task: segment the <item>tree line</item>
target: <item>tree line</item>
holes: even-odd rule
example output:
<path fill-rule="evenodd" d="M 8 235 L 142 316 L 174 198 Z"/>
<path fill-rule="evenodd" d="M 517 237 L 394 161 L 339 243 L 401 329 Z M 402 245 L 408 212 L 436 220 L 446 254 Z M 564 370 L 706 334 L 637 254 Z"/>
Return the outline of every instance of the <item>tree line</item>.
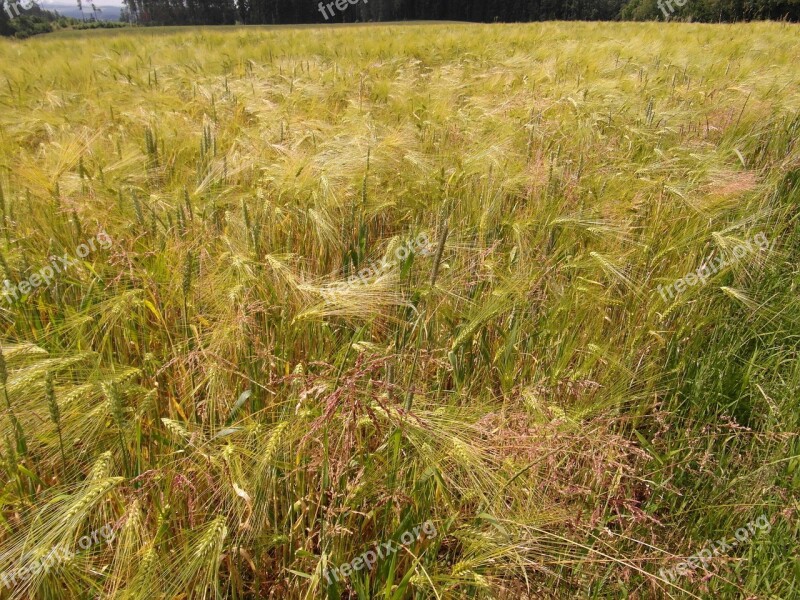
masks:
<path fill-rule="evenodd" d="M 398 21 L 411 20 L 443 20 L 481 22 L 521 22 L 551 20 L 675 20 L 709 22 L 735 22 L 766 19 L 800 21 L 800 0 L 493 0 L 355 0 L 354 4 L 346 0 L 208 0 L 124 0 L 124 18 L 138 25 L 299 24 Z M 34 6 L 25 9 L 20 16 L 12 7 L 31 3 L 21 0 L 0 0 L 0 35 L 15 35 L 19 37 L 49 31 L 60 26 L 85 27 L 89 24 L 65 23 L 64 18 Z M 100 21 L 90 26 L 104 26 Z"/>
<path fill-rule="evenodd" d="M 721 21 L 730 22 L 765 19 L 800 21 L 800 0 L 682 0 L 683 7 L 675 0 L 498 0 L 357 0 L 353 5 L 347 1 L 288 0 L 126 0 L 131 20 L 140 24 L 179 25 L 242 24 L 271 24 L 424 20 L 445 20 L 483 22 L 521 22 L 545 20 L 657 20 L 672 19 L 711 22 Z"/>

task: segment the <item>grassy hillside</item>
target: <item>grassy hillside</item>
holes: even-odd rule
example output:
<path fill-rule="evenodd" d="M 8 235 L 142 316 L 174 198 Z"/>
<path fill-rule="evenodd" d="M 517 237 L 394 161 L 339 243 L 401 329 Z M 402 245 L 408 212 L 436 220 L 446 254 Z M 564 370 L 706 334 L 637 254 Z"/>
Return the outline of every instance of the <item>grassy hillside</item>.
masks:
<path fill-rule="evenodd" d="M 0 257 L 8 296 L 0 302 L 2 483 L 0 598 L 537 598 L 792 598 L 800 594 L 798 543 L 800 343 L 800 146 L 800 31 L 795 25 L 529 24 L 94 32 L 0 43 Z"/>

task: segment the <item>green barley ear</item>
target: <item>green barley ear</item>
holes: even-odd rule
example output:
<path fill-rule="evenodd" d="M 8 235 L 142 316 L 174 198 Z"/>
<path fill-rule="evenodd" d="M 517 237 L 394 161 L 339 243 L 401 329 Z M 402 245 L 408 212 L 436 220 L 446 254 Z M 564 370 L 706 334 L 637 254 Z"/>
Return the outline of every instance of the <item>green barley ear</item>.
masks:
<path fill-rule="evenodd" d="M 187 252 L 187 254 L 184 263 L 182 287 L 184 298 L 188 297 L 188 294 L 190 290 L 192 281 L 192 277 L 194 258 L 191 250 Z"/>
<path fill-rule="evenodd" d="M 87 478 L 90 481 L 95 481 L 105 479 L 109 477 L 111 470 L 112 455 L 110 451 L 106 451 L 97 458 L 90 471 Z"/>
<path fill-rule="evenodd" d="M 11 272 L 8 264 L 2 251 L 0 251 L 0 266 L 2 266 L 4 273 L 5 278 L 10 278 L 11 276 Z"/>
<path fill-rule="evenodd" d="M 60 519 L 61 523 L 66 524 L 72 524 L 76 518 L 81 520 L 85 518 L 89 509 L 105 495 L 124 480 L 124 477 L 111 477 L 104 479 L 90 482 L 85 491 L 70 505 L 68 509 L 61 514 Z"/>
<path fill-rule="evenodd" d="M 74 210 L 72 213 L 72 219 L 73 225 L 75 229 L 76 239 L 80 242 L 82 235 L 82 229 L 79 217 Z"/>
<path fill-rule="evenodd" d="M 9 202 L 8 207 L 8 218 L 10 222 L 14 222 L 14 204 L 13 202 Z M 6 234 L 8 231 L 8 229 L 6 229 Z"/>
<path fill-rule="evenodd" d="M 124 438 L 125 425 L 124 412 L 125 408 L 122 396 L 117 389 L 115 385 L 111 384 L 103 384 L 102 389 L 109 403 L 109 412 L 115 425 L 118 429 L 120 445 L 127 472 L 128 472 L 128 456 L 127 445 Z"/>
<path fill-rule="evenodd" d="M 45 391 L 51 420 L 54 424 L 58 424 L 60 421 L 60 411 L 56 399 L 54 390 L 52 373 L 48 372 L 46 376 L 45 385 Z"/>
<path fill-rule="evenodd" d="M 272 463 L 279 450 L 281 439 L 289 424 L 288 421 L 283 421 L 275 427 L 270 438 L 264 447 L 262 455 L 260 459 L 259 468 L 259 472 L 263 473 L 272 466 Z"/>
<path fill-rule="evenodd" d="M 148 156 L 148 162 L 150 167 L 157 167 L 159 163 L 158 152 L 158 135 L 151 126 L 148 126 L 145 132 L 146 152 Z"/>
<path fill-rule="evenodd" d="M 136 215 L 139 225 L 144 225 L 144 219 L 141 204 L 139 200 L 138 195 L 135 190 L 132 193 L 133 202 Z"/>
<path fill-rule="evenodd" d="M 448 223 L 449 222 L 445 221 L 440 237 L 434 261 L 431 277 L 431 287 L 435 286 L 436 281 L 438 274 L 440 265 L 446 242 L 449 230 Z"/>
<path fill-rule="evenodd" d="M 470 451 L 468 445 L 458 438 L 454 436 L 451 436 L 452 449 L 454 458 L 458 460 L 461 465 L 468 465 L 474 462 Z"/>
<path fill-rule="evenodd" d="M 2 346 L 0 344 L 0 385 L 2 385 L 10 422 L 15 434 L 18 454 L 23 455 L 27 454 L 27 448 L 26 441 L 23 430 L 13 411 L 7 389 L 7 384 L 8 376 L 7 367 L 3 352 Z"/>
<path fill-rule="evenodd" d="M 217 516 L 206 530 L 198 542 L 194 553 L 196 557 L 202 560 L 206 560 L 210 557 L 217 555 L 221 552 L 223 543 L 228 531 L 226 525 L 224 516 Z"/>
<path fill-rule="evenodd" d="M 66 462 L 62 431 L 60 423 L 60 412 L 54 389 L 52 372 L 48 372 L 46 376 L 45 385 L 45 391 L 50 417 L 57 430 L 62 461 L 62 468 L 66 473 Z"/>
<path fill-rule="evenodd" d="M 4 387 L 6 386 L 8 377 L 7 368 L 2 347 L 0 345 L 0 384 Z"/>
<path fill-rule="evenodd" d="M 170 517 L 172 512 L 172 508 L 170 504 L 166 504 L 161 512 L 159 513 L 156 528 L 156 532 L 153 541 L 154 546 L 164 540 L 168 536 L 170 527 Z"/>
<path fill-rule="evenodd" d="M 184 206 L 178 205 L 176 212 L 176 218 L 178 227 L 181 234 L 185 234 L 187 230 L 186 223 L 186 218 L 183 207 Z"/>
<path fill-rule="evenodd" d="M 241 201 L 243 215 L 245 226 L 248 231 L 251 229 L 251 223 L 245 199 L 243 197 Z"/>
<path fill-rule="evenodd" d="M 26 490 L 27 486 L 23 482 L 23 480 L 20 476 L 20 468 L 17 451 L 14 442 L 6 435 L 4 439 L 5 452 L 3 458 L 6 476 L 6 480 L 10 489 L 11 483 L 16 482 L 17 488 L 23 495 L 27 495 L 28 491 Z"/>
<path fill-rule="evenodd" d="M 184 264 L 182 287 L 183 297 L 183 323 L 184 329 L 189 345 L 190 351 L 193 347 L 193 343 L 189 324 L 188 311 L 188 298 L 191 287 L 194 258 L 191 250 L 188 250 L 186 256 Z M 193 390 L 195 383 L 194 374 L 192 370 L 190 378 Z"/>
<path fill-rule="evenodd" d="M 184 189 L 184 202 L 186 207 L 187 215 L 189 220 L 193 220 L 193 215 L 191 203 L 188 191 L 185 187 Z"/>
<path fill-rule="evenodd" d="M 0 225 L 4 232 L 7 241 L 9 241 L 9 233 L 6 227 L 7 216 L 6 215 L 6 203 L 2 186 L 0 183 L 0 204 L 1 218 Z"/>
<path fill-rule="evenodd" d="M 259 256 L 260 252 L 260 248 L 261 226 L 260 221 L 256 221 L 250 231 L 251 236 L 254 250 L 256 256 Z"/>
<path fill-rule="evenodd" d="M 190 432 L 180 423 L 171 419 L 163 418 L 161 420 L 167 430 L 176 438 L 182 442 L 188 441 L 191 437 Z"/>
<path fill-rule="evenodd" d="M 160 571 L 159 566 L 160 561 L 154 545 L 151 545 L 145 552 L 140 563 L 132 584 L 129 589 L 133 590 L 129 597 L 134 598 L 143 598 L 152 597 L 150 590 L 156 589 L 158 585 L 158 580 Z"/>
<path fill-rule="evenodd" d="M 10 475 L 16 473 L 17 469 L 16 470 L 17 460 L 16 449 L 14 445 L 8 437 L 4 437 L 5 451 L 4 457 L 7 471 Z"/>
<path fill-rule="evenodd" d="M 121 430 L 124 428 L 124 403 L 121 395 L 113 384 L 103 384 L 103 390 L 109 402 L 109 411 L 116 426 Z"/>
<path fill-rule="evenodd" d="M 184 588 L 189 581 L 196 585 L 198 589 L 208 589 L 219 578 L 219 567 L 223 553 L 225 540 L 228 534 L 225 516 L 218 516 L 210 523 L 195 537 L 195 541 L 184 555 L 183 566 L 175 585 Z"/>
<path fill-rule="evenodd" d="M 147 205 L 150 211 L 151 220 L 150 218 L 150 231 L 153 236 L 155 236 L 157 232 L 157 221 L 156 214 L 154 209 L 151 205 Z"/>

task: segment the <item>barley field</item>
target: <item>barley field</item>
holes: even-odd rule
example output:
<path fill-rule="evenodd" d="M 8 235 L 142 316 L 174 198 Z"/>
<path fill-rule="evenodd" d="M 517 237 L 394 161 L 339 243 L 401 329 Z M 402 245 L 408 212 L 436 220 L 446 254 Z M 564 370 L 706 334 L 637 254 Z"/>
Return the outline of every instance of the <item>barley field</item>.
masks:
<path fill-rule="evenodd" d="M 800 28 L 780 23 L 733 25 L 586 23 L 467 25 L 442 24 L 283 28 L 143 29 L 65 33 L 0 44 L 0 262 L 5 283 L 0 308 L 0 477 L 0 598 L 241 599 L 646 599 L 673 598 L 788 599 L 800 597 L 800 297 Z"/>

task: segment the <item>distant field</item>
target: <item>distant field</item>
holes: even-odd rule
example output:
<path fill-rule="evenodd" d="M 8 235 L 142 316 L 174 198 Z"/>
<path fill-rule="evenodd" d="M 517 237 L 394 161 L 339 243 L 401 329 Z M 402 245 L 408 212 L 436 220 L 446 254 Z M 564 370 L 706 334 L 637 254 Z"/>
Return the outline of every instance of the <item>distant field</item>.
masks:
<path fill-rule="evenodd" d="M 82 11 L 78 8 L 77 3 L 46 3 L 38 2 L 45 10 L 54 11 L 63 16 L 79 19 L 87 19 L 94 16 L 101 20 L 119 21 L 121 13 L 121 6 L 108 6 L 95 3 L 97 10 L 97 14 L 93 11 L 91 3 L 86 3 Z"/>
<path fill-rule="evenodd" d="M 0 264 L 5 282 L 0 304 L 1 598 L 253 598 L 510 599 L 800 598 L 798 495 L 800 488 L 800 270 L 800 27 L 774 23 L 739 25 L 557 23 L 480 25 L 438 23 L 329 27 L 146 29 L 60 33 L 19 42 L 0 39 Z"/>
<path fill-rule="evenodd" d="M 182 33 L 190 33 L 205 32 L 217 34 L 224 32 L 229 34 L 233 32 L 246 33 L 260 33 L 284 30 L 308 30 L 321 31 L 320 26 L 316 24 L 284 24 L 280 25 L 258 25 L 236 26 L 221 25 L 209 26 L 157 26 L 147 27 L 133 26 L 117 29 L 103 29 L 91 32 L 91 35 L 117 35 L 124 34 L 136 36 L 158 36 L 167 35 L 172 36 Z M 426 21 L 422 22 L 383 22 L 379 24 L 375 23 L 332 23 L 325 25 L 323 29 L 400 27 L 409 28 L 438 27 L 445 25 L 469 26 L 469 24 L 446 21 Z M 71 38 L 82 37 L 87 33 L 82 30 L 63 29 L 53 33 L 50 37 Z"/>

